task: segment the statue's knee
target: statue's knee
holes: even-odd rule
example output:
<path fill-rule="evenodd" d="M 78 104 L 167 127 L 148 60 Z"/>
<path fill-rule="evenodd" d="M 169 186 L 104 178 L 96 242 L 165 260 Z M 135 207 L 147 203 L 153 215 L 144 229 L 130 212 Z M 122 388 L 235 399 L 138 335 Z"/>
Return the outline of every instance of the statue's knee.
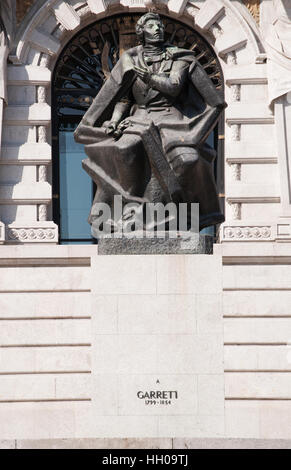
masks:
<path fill-rule="evenodd" d="M 143 148 L 141 139 L 135 136 L 128 135 L 124 135 L 122 138 L 117 141 L 116 146 L 116 158 L 121 164 L 125 164 L 126 166 L 131 165 L 136 165 L 140 158 L 143 152 L 142 153 Z"/>

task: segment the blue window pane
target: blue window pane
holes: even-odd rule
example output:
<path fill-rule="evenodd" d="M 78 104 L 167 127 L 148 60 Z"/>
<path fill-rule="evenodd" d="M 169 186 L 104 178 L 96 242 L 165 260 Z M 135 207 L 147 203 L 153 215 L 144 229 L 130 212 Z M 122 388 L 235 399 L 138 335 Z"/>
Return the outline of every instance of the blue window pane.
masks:
<path fill-rule="evenodd" d="M 214 147 L 214 132 L 212 132 L 208 137 L 207 141 L 206 141 L 208 145 L 212 147 L 213 149 Z"/>
<path fill-rule="evenodd" d="M 84 152 L 84 146 L 76 143 L 74 140 L 73 131 L 60 131 L 59 135 L 60 155 L 60 197 L 61 239 L 65 240 L 78 239 L 84 239 L 91 240 L 91 229 L 87 220 L 92 203 L 93 192 L 93 186 L 90 178 L 83 169 L 81 162 L 86 156 Z"/>

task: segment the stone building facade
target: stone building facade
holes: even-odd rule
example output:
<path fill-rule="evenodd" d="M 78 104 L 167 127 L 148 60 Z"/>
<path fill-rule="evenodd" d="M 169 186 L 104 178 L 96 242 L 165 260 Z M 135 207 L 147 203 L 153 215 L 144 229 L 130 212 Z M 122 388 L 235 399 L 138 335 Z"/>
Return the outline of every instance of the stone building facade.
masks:
<path fill-rule="evenodd" d="M 291 439 L 291 148 L 291 6 L 289 0 L 154 0 L 39 0 L 23 2 L 3 0 L 0 7 L 0 142 L 1 146 L 0 165 L 0 410 L 1 421 L 0 439 L 115 438 L 212 438 Z M 61 53 L 79 33 L 93 23 L 117 15 L 142 13 L 149 7 L 199 33 L 211 47 L 220 66 L 227 108 L 217 136 L 222 164 L 221 200 L 225 210 L 225 223 L 220 227 L 212 267 L 201 260 L 202 279 L 214 272 L 213 289 L 208 292 L 195 274 L 194 265 L 199 270 L 199 262 L 191 256 L 144 258 L 129 257 L 123 262 L 96 256 L 97 245 L 59 245 L 59 225 L 54 214 L 54 178 L 54 104 L 52 80 Z M 125 413 L 128 391 L 121 378 L 125 374 L 127 384 L 138 371 L 135 361 L 148 359 L 147 374 L 166 377 L 169 371 L 148 354 L 153 347 L 162 348 L 170 358 L 172 340 L 187 342 L 189 334 L 195 338 L 202 334 L 207 351 L 203 369 L 193 366 L 179 369 L 184 358 L 177 362 L 176 376 L 191 374 L 194 402 L 168 417 L 144 413 L 138 408 L 129 416 Z M 172 327 L 165 330 L 145 329 L 146 312 L 132 313 L 132 305 L 140 305 L 145 296 L 153 296 L 158 303 L 159 296 L 175 296 L 175 310 L 162 301 L 160 308 L 166 324 L 171 317 Z M 129 289 L 123 281 L 139 264 L 143 266 L 136 279 L 132 276 Z M 124 348 L 128 348 L 128 357 L 138 359 L 115 364 Z M 183 283 L 168 274 L 175 270 L 185 277 Z M 117 333 L 120 340 L 119 350 L 112 356 Z M 134 316 L 134 327 L 130 328 L 130 311 Z M 214 356 L 219 358 L 219 364 L 212 368 Z M 119 384 L 113 373 L 119 367 Z M 150 285 L 153 276 L 158 284 Z M 168 282 L 161 282 L 165 273 Z"/>

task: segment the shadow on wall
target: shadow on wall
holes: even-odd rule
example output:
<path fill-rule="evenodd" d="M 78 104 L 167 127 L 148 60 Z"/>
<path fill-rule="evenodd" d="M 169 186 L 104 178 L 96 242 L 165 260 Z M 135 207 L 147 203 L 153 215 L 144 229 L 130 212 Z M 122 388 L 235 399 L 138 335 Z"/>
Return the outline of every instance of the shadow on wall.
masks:
<path fill-rule="evenodd" d="M 28 142 L 36 142 L 36 138 L 37 139 L 35 126 L 24 126 L 18 125 L 20 126 L 14 125 L 12 126 L 6 125 L 3 126 L 2 141 L 2 146 L 4 147 L 13 146 L 17 147 L 24 144 Z"/>
<path fill-rule="evenodd" d="M 23 211 L 23 206 L 15 205 L 1 205 L 0 208 L 0 220 L 6 225 L 10 224 L 14 222 L 19 219 L 18 214 Z"/>

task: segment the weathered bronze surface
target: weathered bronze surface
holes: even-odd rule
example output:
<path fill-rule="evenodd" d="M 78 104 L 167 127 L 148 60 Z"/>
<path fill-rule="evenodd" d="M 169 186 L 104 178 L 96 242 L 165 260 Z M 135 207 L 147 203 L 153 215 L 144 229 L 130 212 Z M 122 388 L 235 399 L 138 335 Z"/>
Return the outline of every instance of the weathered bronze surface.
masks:
<path fill-rule="evenodd" d="M 212 167 L 216 152 L 205 141 L 217 123 L 219 117 L 226 105 L 221 95 L 196 59 L 193 52 L 169 45 L 164 42 L 164 28 L 159 16 L 154 13 L 148 13 L 137 22 L 136 29 L 141 45 L 128 50 L 123 54 L 82 120 L 75 132 L 75 140 L 86 145 L 85 149 L 89 158 L 83 161 L 83 167 L 98 186 L 89 219 L 91 224 L 99 214 L 98 203 L 103 202 L 113 206 L 114 195 L 121 195 L 124 202 L 157 203 L 199 202 L 200 208 L 200 229 L 223 222 L 224 218 L 220 211 Z"/>

